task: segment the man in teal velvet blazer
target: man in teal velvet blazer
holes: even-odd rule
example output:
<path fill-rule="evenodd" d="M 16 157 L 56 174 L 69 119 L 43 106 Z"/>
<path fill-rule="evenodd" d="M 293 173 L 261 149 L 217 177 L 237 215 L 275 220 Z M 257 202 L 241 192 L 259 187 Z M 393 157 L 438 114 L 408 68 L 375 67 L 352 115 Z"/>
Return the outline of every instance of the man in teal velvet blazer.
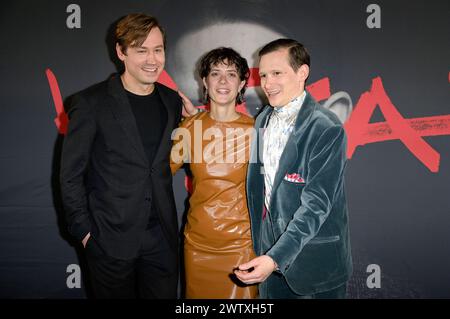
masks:
<path fill-rule="evenodd" d="M 271 105 L 263 109 L 256 119 L 255 128 L 259 131 L 252 143 L 252 153 L 247 175 L 247 193 L 254 247 L 258 257 L 238 267 L 234 274 L 243 282 L 249 284 L 259 283 L 260 298 L 345 298 L 346 285 L 352 271 L 351 251 L 349 241 L 348 215 L 344 183 L 344 171 L 346 164 L 346 137 L 344 129 L 337 116 L 317 103 L 305 89 L 305 83 L 309 75 L 309 55 L 301 44 L 292 39 L 279 39 L 268 44 L 259 52 L 261 85 Z"/>

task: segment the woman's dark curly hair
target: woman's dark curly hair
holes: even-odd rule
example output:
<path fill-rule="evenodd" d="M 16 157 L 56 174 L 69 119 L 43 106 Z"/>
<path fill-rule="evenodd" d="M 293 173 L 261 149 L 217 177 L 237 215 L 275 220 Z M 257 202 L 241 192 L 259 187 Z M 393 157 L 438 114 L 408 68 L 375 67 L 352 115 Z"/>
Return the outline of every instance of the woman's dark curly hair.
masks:
<path fill-rule="evenodd" d="M 210 72 L 212 67 L 218 64 L 223 63 L 227 65 L 235 65 L 240 81 L 244 81 L 245 79 L 245 84 L 238 95 L 236 99 L 236 103 L 240 104 L 244 102 L 244 95 L 250 74 L 250 71 L 248 65 L 247 60 L 241 56 L 241 55 L 231 48 L 224 47 L 220 47 L 210 51 L 204 55 L 200 61 L 198 71 L 199 74 L 202 79 L 207 77 Z M 206 88 L 203 88 L 204 93 L 206 93 Z M 206 103 L 209 101 L 203 101 Z"/>

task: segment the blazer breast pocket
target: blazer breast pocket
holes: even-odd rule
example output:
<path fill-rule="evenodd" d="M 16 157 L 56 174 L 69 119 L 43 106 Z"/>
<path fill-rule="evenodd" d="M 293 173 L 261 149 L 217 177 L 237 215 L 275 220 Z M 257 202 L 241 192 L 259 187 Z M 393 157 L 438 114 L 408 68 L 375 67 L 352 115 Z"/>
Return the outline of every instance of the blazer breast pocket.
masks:
<path fill-rule="evenodd" d="M 294 182 L 283 179 L 281 182 L 279 187 L 277 191 L 277 201 L 280 206 L 280 211 L 284 211 L 289 217 L 301 206 L 301 197 L 305 184 L 306 183 L 302 183 Z"/>
<path fill-rule="evenodd" d="M 301 195 L 301 193 L 306 183 L 304 179 L 299 175 L 301 174 L 294 173 L 292 174 L 286 174 L 282 181 L 280 186 L 282 190 L 282 192 L 286 192 L 290 193 L 291 196 L 296 194 Z"/>

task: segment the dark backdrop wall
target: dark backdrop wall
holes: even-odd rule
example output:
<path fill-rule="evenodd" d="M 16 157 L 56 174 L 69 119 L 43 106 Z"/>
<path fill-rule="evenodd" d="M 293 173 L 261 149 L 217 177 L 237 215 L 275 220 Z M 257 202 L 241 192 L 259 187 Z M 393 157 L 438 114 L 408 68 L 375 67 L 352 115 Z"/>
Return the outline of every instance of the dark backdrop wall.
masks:
<path fill-rule="evenodd" d="M 450 297 L 450 106 L 450 41 L 450 3 L 446 1 L 289 1 L 282 0 L 212 1 L 151 0 L 142 1 L 16 1 L 4 2 L 0 15 L 0 68 L 1 72 L 0 107 L 0 298 L 82 298 L 88 294 L 84 263 L 80 248 L 67 233 L 60 200 L 58 181 L 59 157 L 66 123 L 61 103 L 67 103 L 74 93 L 92 84 L 103 80 L 116 70 L 114 55 L 111 51 L 111 31 L 114 22 L 127 13 L 144 12 L 157 16 L 166 29 L 168 41 L 166 66 L 167 74 L 161 81 L 180 88 L 198 105 L 200 88 L 199 81 L 194 72 L 197 59 L 208 50 L 221 45 L 232 46 L 246 56 L 252 67 L 257 67 L 255 55 L 260 46 L 280 36 L 296 38 L 308 48 L 312 57 L 310 88 L 321 102 L 339 114 L 345 124 L 350 143 L 349 162 L 346 179 L 351 223 L 351 236 L 355 270 L 349 288 L 350 298 L 409 298 Z M 265 102 L 256 78 L 248 90 L 246 107 L 241 110 L 253 114 Z M 187 194 L 182 171 L 175 176 L 174 183 L 180 222 L 184 213 Z"/>

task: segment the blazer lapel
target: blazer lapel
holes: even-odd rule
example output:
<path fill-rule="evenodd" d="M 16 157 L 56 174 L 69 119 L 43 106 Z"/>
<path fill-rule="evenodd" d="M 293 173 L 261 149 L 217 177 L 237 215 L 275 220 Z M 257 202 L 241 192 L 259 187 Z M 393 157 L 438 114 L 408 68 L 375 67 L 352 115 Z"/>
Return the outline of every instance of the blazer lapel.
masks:
<path fill-rule="evenodd" d="M 246 186 L 249 209 L 251 216 L 251 226 L 252 236 L 255 252 L 259 255 L 260 245 L 260 236 L 261 224 L 264 201 L 264 178 L 261 171 L 262 166 L 262 153 L 261 148 L 263 144 L 263 135 L 259 133 L 260 129 L 263 129 L 273 109 L 272 107 L 268 105 L 262 110 L 256 118 L 254 127 L 256 136 L 253 136 L 252 140 L 250 162 L 248 167 L 247 180 Z"/>
<path fill-rule="evenodd" d="M 111 105 L 111 109 L 113 113 L 123 129 L 130 143 L 136 150 L 139 155 L 144 161 L 148 163 L 148 159 L 144 149 L 140 134 L 137 126 L 135 118 L 125 91 L 120 81 L 121 81 L 120 76 L 116 75 L 109 80 L 108 87 L 108 92 L 112 97 L 114 101 Z"/>
<path fill-rule="evenodd" d="M 256 137 L 255 135 L 252 141 L 250 159 L 250 164 L 259 164 L 257 165 L 249 165 L 249 172 L 247 176 L 247 185 L 252 185 L 254 178 L 255 180 L 258 175 L 262 173 L 259 171 L 253 171 L 256 166 L 260 169 L 261 164 L 263 164 L 262 153 L 263 145 L 264 141 L 263 140 L 263 136 L 262 131 L 260 135 L 260 130 L 263 129 L 273 109 L 271 106 L 267 105 L 260 113 L 257 117 L 254 124 Z M 248 188 L 248 192 L 252 191 Z"/>
<path fill-rule="evenodd" d="M 256 130 L 257 138 L 254 139 L 255 143 L 255 147 L 252 147 L 252 152 L 255 151 L 251 158 L 256 162 L 254 163 L 259 162 L 263 163 L 262 152 L 263 147 L 264 143 L 263 135 L 263 131 L 267 125 L 268 120 L 273 110 L 273 108 L 269 105 L 267 105 L 261 112 L 257 117 L 254 125 Z M 261 138 L 261 142 L 259 142 L 259 138 Z M 261 155 L 261 158 L 258 158 L 259 155 Z M 262 154 L 257 154 L 260 153 Z"/>
<path fill-rule="evenodd" d="M 296 162 L 298 154 L 297 151 L 297 142 L 301 137 L 310 120 L 312 114 L 316 107 L 316 102 L 308 92 L 306 92 L 306 96 L 303 104 L 298 114 L 295 124 L 294 129 L 291 134 L 282 153 L 279 163 L 278 169 L 276 173 L 272 190 L 272 196 L 270 201 L 272 202 L 274 196 L 273 195 L 291 166 Z"/>

